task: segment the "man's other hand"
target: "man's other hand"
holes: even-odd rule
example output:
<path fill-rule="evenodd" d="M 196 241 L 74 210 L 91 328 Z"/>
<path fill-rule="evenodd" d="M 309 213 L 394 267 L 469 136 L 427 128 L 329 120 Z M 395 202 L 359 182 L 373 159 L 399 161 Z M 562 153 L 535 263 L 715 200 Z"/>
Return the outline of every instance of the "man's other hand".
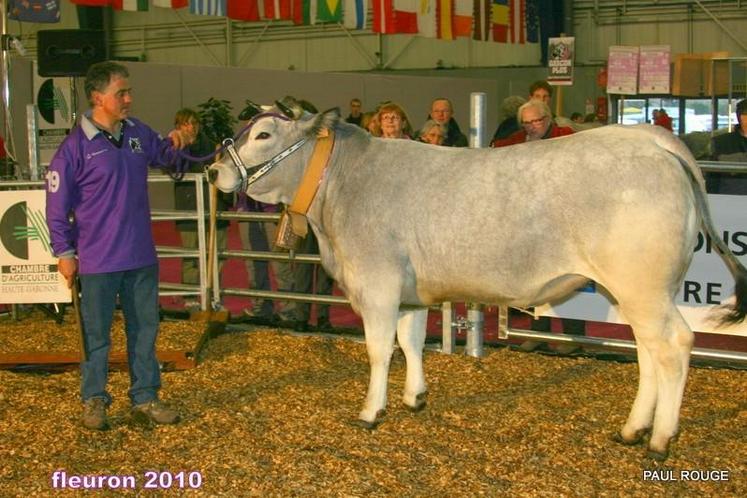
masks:
<path fill-rule="evenodd" d="M 72 288 L 73 282 L 78 270 L 77 258 L 58 258 L 58 270 L 63 276 L 66 279 L 68 288 Z"/>

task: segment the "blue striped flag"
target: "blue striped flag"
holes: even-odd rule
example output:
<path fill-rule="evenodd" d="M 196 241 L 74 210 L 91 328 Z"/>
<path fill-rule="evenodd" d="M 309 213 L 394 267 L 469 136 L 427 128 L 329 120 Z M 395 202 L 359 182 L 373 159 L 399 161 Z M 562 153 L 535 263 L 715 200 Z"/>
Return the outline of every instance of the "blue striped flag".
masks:
<path fill-rule="evenodd" d="M 226 0 L 189 0 L 190 13 L 195 15 L 216 16 L 226 16 L 227 12 L 226 5 Z"/>

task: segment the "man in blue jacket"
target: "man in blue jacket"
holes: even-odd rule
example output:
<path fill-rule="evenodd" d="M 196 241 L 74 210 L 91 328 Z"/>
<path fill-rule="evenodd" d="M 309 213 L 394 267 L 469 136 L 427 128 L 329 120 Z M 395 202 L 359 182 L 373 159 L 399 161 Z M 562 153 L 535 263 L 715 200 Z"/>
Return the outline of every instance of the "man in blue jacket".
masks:
<path fill-rule="evenodd" d="M 91 106 L 61 145 L 52 160 L 46 177 L 47 197 L 47 222 L 59 270 L 71 288 L 76 275 L 80 276 L 85 355 L 81 363 L 81 395 L 84 406 L 82 422 L 86 428 L 100 430 L 108 428 L 106 412 L 112 398 L 106 389 L 111 326 L 118 295 L 125 318 L 133 420 L 140 422 L 170 424 L 178 422 L 180 414 L 159 402 L 160 372 L 155 353 L 155 345 L 159 322 L 158 305 L 158 262 L 152 237 L 147 182 L 148 166 L 154 165 L 166 166 L 175 162 L 178 151 L 191 139 L 175 129 L 166 140 L 145 124 L 129 116 L 132 97 L 127 68 L 112 61 L 91 65 L 85 80 L 85 92 Z"/>

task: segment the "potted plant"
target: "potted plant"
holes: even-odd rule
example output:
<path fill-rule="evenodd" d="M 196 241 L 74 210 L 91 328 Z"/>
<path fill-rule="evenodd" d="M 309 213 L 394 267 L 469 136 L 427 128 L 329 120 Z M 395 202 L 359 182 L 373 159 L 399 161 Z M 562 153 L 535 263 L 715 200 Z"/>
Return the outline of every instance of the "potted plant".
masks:
<path fill-rule="evenodd" d="M 219 144 L 226 138 L 233 137 L 234 131 L 234 127 L 238 121 L 231 113 L 232 107 L 228 101 L 211 97 L 205 102 L 198 105 L 199 110 L 198 113 L 200 118 L 202 132 L 209 138 L 212 143 Z"/>

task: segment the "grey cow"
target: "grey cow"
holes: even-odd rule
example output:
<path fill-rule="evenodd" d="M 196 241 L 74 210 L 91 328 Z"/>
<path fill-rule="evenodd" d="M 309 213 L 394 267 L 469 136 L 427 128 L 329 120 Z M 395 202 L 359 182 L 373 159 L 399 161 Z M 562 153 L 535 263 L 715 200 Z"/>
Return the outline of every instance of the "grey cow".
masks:
<path fill-rule="evenodd" d="M 323 266 L 339 285 L 363 320 L 371 371 L 368 392 L 359 420 L 367 426 L 376 426 L 386 407 L 388 369 L 396 335 L 407 361 L 404 403 L 415 410 L 423 407 L 426 388 L 422 364 L 427 306 L 445 301 L 468 301 L 527 307 L 558 299 L 593 279 L 615 297 L 635 334 L 640 375 L 638 392 L 628 418 L 617 437 L 623 444 L 639 443 L 650 430 L 649 456 L 666 459 L 671 438 L 675 437 L 694 335 L 673 303 L 692 255 L 701 224 L 716 243 L 736 280 L 736 302 L 722 317 L 725 322 L 741 322 L 747 313 L 747 271 L 719 239 L 710 218 L 702 176 L 690 152 L 673 134 L 655 126 L 608 126 L 562 138 L 499 149 L 468 149 L 448 148 L 401 140 L 381 140 L 341 121 L 337 109 L 318 114 L 300 113 L 290 98 L 275 107 L 255 117 L 236 144 L 239 157 L 223 159 L 209 167 L 210 181 L 227 193 L 244 187 L 250 196 L 265 203 L 291 203 L 306 168 L 320 130 L 335 130 L 334 148 L 307 217 L 319 241 Z M 258 174 L 256 170 L 294 145 L 298 150 L 275 160 Z"/>

